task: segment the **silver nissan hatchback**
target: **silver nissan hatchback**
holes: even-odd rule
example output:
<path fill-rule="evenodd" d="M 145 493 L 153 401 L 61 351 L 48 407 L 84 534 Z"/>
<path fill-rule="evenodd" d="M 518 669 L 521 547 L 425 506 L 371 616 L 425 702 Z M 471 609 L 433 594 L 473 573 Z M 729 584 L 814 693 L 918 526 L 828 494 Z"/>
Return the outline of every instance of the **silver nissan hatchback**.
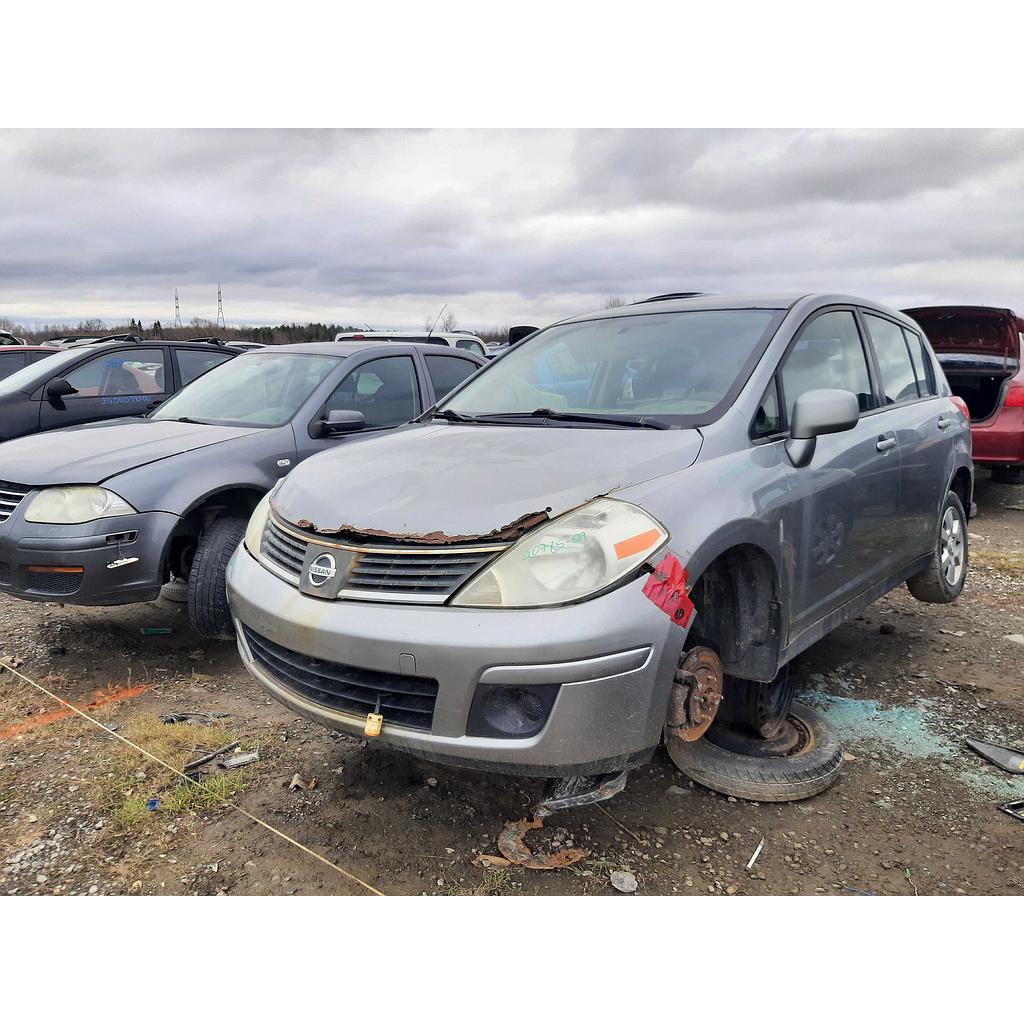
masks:
<path fill-rule="evenodd" d="M 301 716 L 439 762 L 551 779 L 548 809 L 604 798 L 622 788 L 626 770 L 649 759 L 662 739 L 678 768 L 712 789 L 757 800 L 798 800 L 829 786 L 843 763 L 839 741 L 826 719 L 794 699 L 793 657 L 903 581 L 921 601 L 952 602 L 964 587 L 973 478 L 969 425 L 919 326 L 893 309 L 846 295 L 812 295 L 792 298 L 707 296 L 652 301 L 564 320 L 515 345 L 413 423 L 379 438 L 312 458 L 293 471 L 259 506 L 228 569 L 228 588 L 242 660 L 265 690 Z"/>

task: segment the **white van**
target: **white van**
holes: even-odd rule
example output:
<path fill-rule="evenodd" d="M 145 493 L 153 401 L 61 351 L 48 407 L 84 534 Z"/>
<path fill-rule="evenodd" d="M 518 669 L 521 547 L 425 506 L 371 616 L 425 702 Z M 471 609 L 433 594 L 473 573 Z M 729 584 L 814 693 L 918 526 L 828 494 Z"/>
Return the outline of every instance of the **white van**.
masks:
<path fill-rule="evenodd" d="M 386 341 L 390 340 L 406 344 L 415 343 L 442 345 L 465 350 L 482 357 L 487 357 L 488 353 L 486 345 L 479 337 L 468 332 L 457 331 L 444 333 L 428 333 L 424 331 L 368 331 L 342 332 L 335 335 L 335 342 L 358 340 Z"/>

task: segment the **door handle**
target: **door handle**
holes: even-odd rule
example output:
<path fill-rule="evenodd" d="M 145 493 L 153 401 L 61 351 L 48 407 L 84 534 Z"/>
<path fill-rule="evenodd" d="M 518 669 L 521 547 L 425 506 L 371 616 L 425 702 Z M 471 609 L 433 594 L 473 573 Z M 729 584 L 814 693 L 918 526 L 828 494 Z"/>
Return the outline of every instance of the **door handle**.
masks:
<path fill-rule="evenodd" d="M 943 417 L 938 418 L 938 425 L 939 429 L 943 430 L 950 426 L 952 422 L 951 418 Z"/>
<path fill-rule="evenodd" d="M 876 443 L 876 450 L 881 452 L 886 451 L 896 446 L 897 442 L 896 437 L 881 437 Z"/>

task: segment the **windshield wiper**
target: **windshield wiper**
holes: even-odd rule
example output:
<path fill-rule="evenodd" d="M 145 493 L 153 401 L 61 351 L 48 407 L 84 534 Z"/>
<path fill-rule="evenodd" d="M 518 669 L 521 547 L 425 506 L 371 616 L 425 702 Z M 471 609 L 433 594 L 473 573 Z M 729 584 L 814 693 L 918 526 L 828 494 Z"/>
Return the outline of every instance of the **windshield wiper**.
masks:
<path fill-rule="evenodd" d="M 205 425 L 210 425 L 204 421 L 199 420 L 185 416 L 181 417 L 177 417 L 175 421 L 181 423 Z"/>
<path fill-rule="evenodd" d="M 477 417 L 462 414 L 449 409 L 439 411 L 435 411 L 431 418 L 436 419 L 440 418 L 452 423 L 484 423 L 488 420 Z"/>
<path fill-rule="evenodd" d="M 558 411 L 547 408 L 539 408 L 528 412 L 492 414 L 493 418 L 519 418 L 542 419 L 570 422 L 605 424 L 622 427 L 639 427 L 653 429 L 671 429 L 671 424 L 655 418 L 644 416 L 616 416 L 612 414 L 593 414 L 581 412 L 568 412 Z"/>

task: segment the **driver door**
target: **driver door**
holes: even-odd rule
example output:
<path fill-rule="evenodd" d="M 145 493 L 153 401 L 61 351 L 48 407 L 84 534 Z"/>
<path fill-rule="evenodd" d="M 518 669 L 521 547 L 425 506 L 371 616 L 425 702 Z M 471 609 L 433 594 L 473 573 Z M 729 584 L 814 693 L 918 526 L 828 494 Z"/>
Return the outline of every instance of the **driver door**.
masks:
<path fill-rule="evenodd" d="M 40 424 L 42 430 L 128 415 L 143 415 L 168 395 L 169 385 L 165 350 L 161 348 L 133 348 L 98 353 L 62 375 L 77 391 L 56 400 L 48 397 L 44 386 L 41 398 Z"/>

